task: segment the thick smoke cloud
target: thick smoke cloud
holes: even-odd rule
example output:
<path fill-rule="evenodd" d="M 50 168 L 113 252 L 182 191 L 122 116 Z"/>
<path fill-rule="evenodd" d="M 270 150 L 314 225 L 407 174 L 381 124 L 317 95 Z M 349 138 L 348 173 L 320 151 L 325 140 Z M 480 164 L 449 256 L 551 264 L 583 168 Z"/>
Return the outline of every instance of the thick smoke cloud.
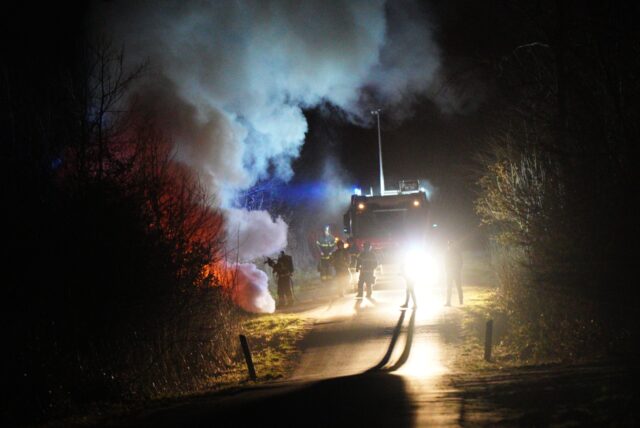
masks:
<path fill-rule="evenodd" d="M 229 258 L 236 259 L 241 262 L 252 261 L 259 257 L 273 254 L 286 246 L 287 242 L 287 224 L 280 218 L 273 220 L 268 212 L 264 211 L 249 211 L 243 208 L 230 208 L 226 210 L 227 216 L 227 222 L 226 226 L 227 234 L 227 241 L 231 250 Z"/>
<path fill-rule="evenodd" d="M 272 313 L 275 309 L 275 303 L 268 290 L 268 277 L 266 273 L 258 269 L 253 263 L 240 263 L 235 266 L 236 270 L 236 279 L 237 283 L 233 295 L 234 301 L 237 305 L 250 312 L 261 312 Z"/>
<path fill-rule="evenodd" d="M 400 104 L 418 93 L 426 93 L 439 63 L 437 49 L 431 38 L 427 21 L 416 4 L 410 1 L 358 0 L 308 1 L 248 0 L 244 1 L 180 1 L 138 0 L 95 3 L 93 27 L 105 33 L 124 49 L 128 67 L 148 61 L 147 79 L 135 90 L 138 101 L 156 111 L 162 125 L 175 141 L 177 158 L 197 169 L 227 214 L 230 243 L 240 230 L 239 259 L 246 260 L 273 253 L 286 245 L 286 224 L 265 214 L 249 213 L 231 205 L 235 194 L 262 179 L 274 175 L 287 181 L 292 175 L 291 162 L 299 153 L 308 129 L 303 110 L 325 102 L 339 107 L 353 121 L 370 121 L 367 102 Z"/>

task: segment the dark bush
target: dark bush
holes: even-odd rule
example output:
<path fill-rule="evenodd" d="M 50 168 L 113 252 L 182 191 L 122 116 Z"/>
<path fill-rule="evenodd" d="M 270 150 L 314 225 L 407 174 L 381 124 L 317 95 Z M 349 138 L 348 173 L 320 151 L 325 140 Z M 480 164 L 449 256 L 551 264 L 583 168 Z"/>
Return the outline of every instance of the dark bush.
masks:
<path fill-rule="evenodd" d="M 186 392 L 208 385 L 212 376 L 225 369 L 236 350 L 238 315 L 225 289 L 206 273 L 206 267 L 220 261 L 223 245 L 222 219 L 197 179 L 188 169 L 170 160 L 170 142 L 156 132 L 152 123 L 123 109 L 127 88 L 140 72 L 121 76 L 122 55 L 102 41 L 95 48 L 81 48 L 77 64 L 56 64 L 61 70 L 51 70 L 52 64 L 42 63 L 42 80 L 28 80 L 19 73 L 25 64 L 15 60 L 2 82 L 2 94 L 18 94 L 2 104 L 3 118 L 13 118 L 1 128 L 3 141 L 8 143 L 3 154 L 2 183 L 3 265 L 0 301 L 0 333 L 3 339 L 3 384 L 1 420 L 11 423 L 29 423 L 88 409 L 91 404 L 145 399 Z M 121 77 L 106 93 L 90 93 L 91 70 L 107 70 L 100 78 Z M 107 97 L 102 110 L 93 108 L 100 97 Z"/>
<path fill-rule="evenodd" d="M 638 161 L 637 152 L 640 88 L 637 84 L 639 38 L 632 35 L 638 13 L 637 6 L 594 2 L 544 2 L 538 5 L 513 5 L 514 16 L 527 17 L 527 25 L 522 26 L 522 39 L 535 41 L 514 47 L 512 52 L 496 61 L 496 88 L 501 91 L 502 106 L 492 112 L 482 165 L 476 209 L 497 245 L 497 257 L 502 260 L 500 294 L 513 322 L 514 331 L 541 357 L 572 359 L 635 354 L 638 336 L 638 321 L 635 315 L 636 247 L 640 230 L 633 206 L 638 205 Z"/>

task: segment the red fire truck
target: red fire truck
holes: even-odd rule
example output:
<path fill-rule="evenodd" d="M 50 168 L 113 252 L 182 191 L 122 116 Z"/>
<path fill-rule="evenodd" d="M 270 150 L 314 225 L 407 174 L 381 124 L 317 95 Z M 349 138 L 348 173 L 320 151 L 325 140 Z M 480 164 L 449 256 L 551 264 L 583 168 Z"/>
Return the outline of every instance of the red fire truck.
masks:
<path fill-rule="evenodd" d="M 394 263 L 401 250 L 409 246 L 425 244 L 429 228 L 429 204 L 425 189 L 420 188 L 418 180 L 404 180 L 399 183 L 398 190 L 385 190 L 382 195 L 364 195 L 356 193 L 352 195 L 349 209 L 344 215 L 344 232 L 351 240 L 352 244 L 361 249 L 364 242 L 370 242 L 383 263 Z"/>

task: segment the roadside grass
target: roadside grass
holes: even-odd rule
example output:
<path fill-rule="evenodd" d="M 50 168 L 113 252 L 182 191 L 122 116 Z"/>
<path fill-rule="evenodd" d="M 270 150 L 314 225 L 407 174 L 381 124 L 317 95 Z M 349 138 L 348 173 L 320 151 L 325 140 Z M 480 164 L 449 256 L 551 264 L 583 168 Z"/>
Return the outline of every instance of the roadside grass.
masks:
<path fill-rule="evenodd" d="M 519 342 L 518 338 L 513 333 L 508 314 L 505 308 L 501 306 L 498 294 L 498 279 L 493 268 L 491 258 L 487 252 L 464 252 L 463 280 L 465 297 L 465 305 L 460 307 L 462 316 L 461 323 L 462 330 L 460 351 L 456 353 L 453 366 L 458 371 L 473 371 L 492 370 L 505 367 L 516 367 L 528 363 L 520 357 L 527 345 Z M 488 320 L 493 320 L 493 344 L 491 361 L 487 362 L 484 358 L 484 347 L 486 324 Z"/>
<path fill-rule="evenodd" d="M 283 378 L 287 376 L 295 366 L 300 355 L 297 345 L 311 326 L 310 320 L 302 315 L 293 313 L 279 313 L 267 315 L 258 316 L 243 322 L 243 332 L 247 337 L 252 351 L 256 372 L 259 380 L 269 380 Z"/>
<path fill-rule="evenodd" d="M 507 310 L 501 305 L 496 289 L 491 289 L 479 287 L 472 287 L 465 293 L 465 305 L 461 307 L 462 319 L 462 342 L 454 360 L 454 366 L 457 371 L 477 371 L 502 369 L 562 362 L 549 356 L 545 357 L 535 354 L 532 350 L 532 345 L 510 317 Z M 493 331 L 491 361 L 484 361 L 484 354 L 486 324 L 488 320 L 493 320 Z"/>
<path fill-rule="evenodd" d="M 531 345 L 526 339 L 527 335 L 523 334 L 520 327 L 514 324 L 513 318 L 500 299 L 498 288 L 498 279 L 490 256 L 486 251 L 464 252 L 463 280 L 465 297 L 465 305 L 460 307 L 462 332 L 460 347 L 454 358 L 454 368 L 460 372 L 490 370 L 519 367 L 524 365 L 539 364 L 555 362 L 550 359 L 536 358 Z M 492 356 L 490 361 L 484 361 L 484 347 L 486 326 L 487 320 L 493 320 Z"/>
<path fill-rule="evenodd" d="M 467 287 L 465 291 L 465 305 L 460 308 L 462 316 L 461 325 L 462 329 L 460 351 L 456 353 L 453 366 L 458 371 L 467 372 L 494 369 L 513 360 L 514 350 L 506 346 L 503 340 L 506 333 L 506 316 L 496 302 L 495 289 L 475 287 Z M 484 360 L 484 345 L 486 322 L 490 319 L 494 319 L 493 332 L 493 344 L 492 361 L 488 362 Z"/>
<path fill-rule="evenodd" d="M 311 326 L 311 320 L 303 315 L 295 313 L 276 313 L 272 314 L 250 315 L 243 321 L 240 332 L 246 336 L 250 348 L 258 382 L 282 379 L 289 375 L 297 363 L 300 353 L 297 345 Z M 244 384 L 249 382 L 247 367 L 238 341 L 238 352 L 231 366 L 223 373 L 213 374 L 209 379 L 209 390 L 219 390 Z"/>

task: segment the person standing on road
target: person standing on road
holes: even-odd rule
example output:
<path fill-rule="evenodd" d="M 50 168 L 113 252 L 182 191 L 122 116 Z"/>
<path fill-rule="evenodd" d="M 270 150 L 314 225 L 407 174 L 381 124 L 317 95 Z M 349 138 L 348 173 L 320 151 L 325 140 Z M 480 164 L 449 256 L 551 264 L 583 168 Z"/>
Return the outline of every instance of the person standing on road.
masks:
<path fill-rule="evenodd" d="M 363 246 L 363 252 L 358 257 L 355 271 L 360 272 L 359 276 L 357 297 L 362 297 L 365 283 L 367 287 L 367 297 L 371 297 L 372 293 L 372 288 L 375 282 L 375 277 L 374 272 L 378 265 L 378 261 L 375 255 L 371 249 L 371 245 L 369 242 L 365 242 Z"/>
<path fill-rule="evenodd" d="M 278 306 L 281 307 L 293 305 L 292 279 L 292 275 L 294 271 L 292 257 L 283 251 L 281 251 L 277 261 L 271 259 L 267 259 L 267 264 L 272 267 L 273 271 L 277 278 Z"/>
<path fill-rule="evenodd" d="M 332 264 L 334 268 L 335 274 L 334 278 L 339 296 L 343 296 L 349 285 L 350 279 L 349 268 L 350 256 L 346 249 L 343 241 L 339 240 L 336 243 L 336 249 L 332 254 Z"/>
<path fill-rule="evenodd" d="M 336 239 L 330 232 L 329 226 L 325 226 L 324 230 L 323 235 L 316 243 L 320 253 L 320 262 L 318 266 L 319 271 L 321 276 L 321 280 L 324 281 L 330 278 L 331 260 L 331 255 L 335 248 Z"/>
<path fill-rule="evenodd" d="M 415 280 L 411 277 L 407 271 L 408 269 L 406 265 L 404 267 L 404 276 L 406 288 L 406 298 L 404 303 L 400 308 L 407 308 L 409 304 L 410 299 L 413 299 L 413 307 L 417 309 L 417 301 L 415 293 Z"/>
<path fill-rule="evenodd" d="M 448 243 L 445 255 L 445 264 L 447 291 L 447 299 L 446 306 L 451 306 L 451 298 L 454 281 L 456 284 L 460 306 L 463 304 L 462 278 L 462 271 L 463 261 L 461 252 L 455 242 L 450 240 Z"/>

